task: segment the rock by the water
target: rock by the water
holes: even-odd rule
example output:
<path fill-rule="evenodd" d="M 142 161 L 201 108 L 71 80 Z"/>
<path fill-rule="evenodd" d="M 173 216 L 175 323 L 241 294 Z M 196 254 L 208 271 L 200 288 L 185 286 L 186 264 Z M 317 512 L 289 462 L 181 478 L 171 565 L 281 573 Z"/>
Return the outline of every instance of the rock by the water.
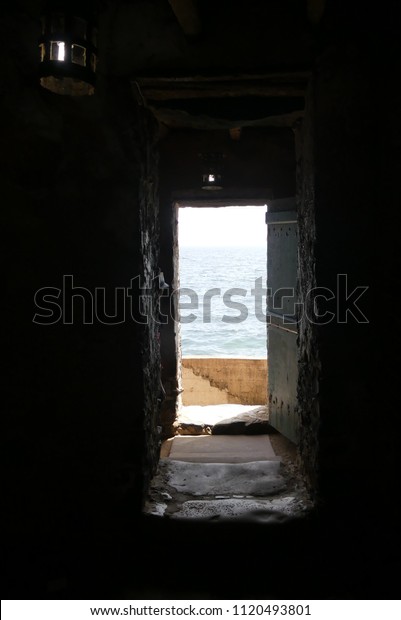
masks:
<path fill-rule="evenodd" d="M 212 434 L 266 434 L 276 432 L 270 424 L 268 420 L 267 409 L 264 405 L 257 407 L 253 407 L 248 410 L 237 415 L 220 421 L 215 424 L 212 429 Z"/>
<path fill-rule="evenodd" d="M 180 422 L 173 425 L 174 430 L 176 435 L 208 435 L 212 434 L 211 426 L 204 424 L 200 424 L 188 422 Z"/>

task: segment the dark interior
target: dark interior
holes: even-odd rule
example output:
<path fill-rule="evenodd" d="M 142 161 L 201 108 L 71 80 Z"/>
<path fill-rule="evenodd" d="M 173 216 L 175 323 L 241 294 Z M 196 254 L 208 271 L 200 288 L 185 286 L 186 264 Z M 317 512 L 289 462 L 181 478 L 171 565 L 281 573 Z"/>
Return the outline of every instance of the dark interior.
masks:
<path fill-rule="evenodd" d="M 42 87 L 38 78 L 40 19 L 47 5 L 39 0 L 16 0 L 1 11 L 1 179 L 5 292 L 3 399 L 3 555 L 5 566 L 3 599 L 171 599 L 342 599 L 397 598 L 394 581 L 399 572 L 398 469 L 398 332 L 395 319 L 400 178 L 399 34 L 396 27 L 396 3 L 323 0 L 186 0 L 82 0 L 76 8 L 97 21 L 99 33 L 98 66 L 94 96 L 60 96 Z M 202 205 L 206 194 L 201 188 L 202 153 L 222 153 L 224 184 L 218 198 L 224 203 L 240 199 L 267 200 L 296 196 L 299 234 L 299 298 L 313 319 L 301 322 L 298 337 L 298 411 L 301 429 L 297 449 L 304 477 L 316 507 L 307 517 L 272 526 L 254 524 L 176 522 L 142 514 L 143 503 L 158 461 L 161 438 L 171 436 L 177 392 L 177 345 L 173 325 L 141 320 L 159 308 L 158 270 L 170 284 L 176 276 L 176 203 L 187 200 Z M 308 295 L 313 286 L 337 290 L 337 274 L 348 274 L 349 290 L 341 293 L 342 307 Z M 362 323 L 347 310 L 347 297 L 356 286 L 369 287 L 358 303 L 369 322 Z M 119 311 L 127 316 L 112 322 L 115 289 L 130 289 Z M 315 317 L 333 311 L 337 319 L 327 323 Z M 148 293 L 140 302 L 139 276 Z M 207 572 L 199 561 L 200 548 L 208 561 Z M 100 293 L 92 303 L 95 288 L 104 289 L 105 307 Z M 241 128 L 239 140 L 231 136 L 234 128 Z"/>

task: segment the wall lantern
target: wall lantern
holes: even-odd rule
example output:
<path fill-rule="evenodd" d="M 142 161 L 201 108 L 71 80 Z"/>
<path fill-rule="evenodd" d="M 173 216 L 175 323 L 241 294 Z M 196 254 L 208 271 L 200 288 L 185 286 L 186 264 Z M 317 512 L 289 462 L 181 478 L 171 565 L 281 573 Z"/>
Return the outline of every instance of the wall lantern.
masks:
<path fill-rule="evenodd" d="M 224 154 L 222 153 L 201 153 L 199 155 L 203 162 L 202 175 L 202 190 L 219 190 L 223 189 L 222 182 L 222 165 Z"/>
<path fill-rule="evenodd" d="M 94 91 L 97 63 L 97 30 L 94 25 L 85 19 L 69 12 L 53 10 L 42 16 L 42 34 L 39 40 L 40 60 L 39 67 L 40 81 L 41 85 L 54 93 L 73 96 L 92 95 Z"/>

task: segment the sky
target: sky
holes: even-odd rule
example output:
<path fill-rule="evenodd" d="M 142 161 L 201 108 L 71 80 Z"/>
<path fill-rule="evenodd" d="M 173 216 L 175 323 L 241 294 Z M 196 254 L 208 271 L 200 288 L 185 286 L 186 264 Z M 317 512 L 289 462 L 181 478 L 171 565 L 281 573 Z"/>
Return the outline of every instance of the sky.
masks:
<path fill-rule="evenodd" d="M 201 207 L 183 207 L 179 209 L 179 245 L 196 247 L 215 246 L 265 246 L 267 233 L 265 219 L 266 206 L 250 206 L 240 207 L 234 206 L 213 208 Z"/>

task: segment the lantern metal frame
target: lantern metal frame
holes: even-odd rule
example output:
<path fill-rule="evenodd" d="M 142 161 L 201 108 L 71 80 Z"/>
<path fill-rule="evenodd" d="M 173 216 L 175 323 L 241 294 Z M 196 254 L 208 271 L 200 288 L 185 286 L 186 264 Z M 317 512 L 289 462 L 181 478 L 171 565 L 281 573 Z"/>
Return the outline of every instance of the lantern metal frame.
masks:
<path fill-rule="evenodd" d="M 98 59 L 97 42 L 97 28 L 89 21 L 83 17 L 66 12 L 58 11 L 52 11 L 42 16 L 42 34 L 39 40 L 40 59 L 39 68 L 40 82 L 42 86 L 57 94 L 77 96 L 94 94 L 96 79 L 96 72 Z"/>

